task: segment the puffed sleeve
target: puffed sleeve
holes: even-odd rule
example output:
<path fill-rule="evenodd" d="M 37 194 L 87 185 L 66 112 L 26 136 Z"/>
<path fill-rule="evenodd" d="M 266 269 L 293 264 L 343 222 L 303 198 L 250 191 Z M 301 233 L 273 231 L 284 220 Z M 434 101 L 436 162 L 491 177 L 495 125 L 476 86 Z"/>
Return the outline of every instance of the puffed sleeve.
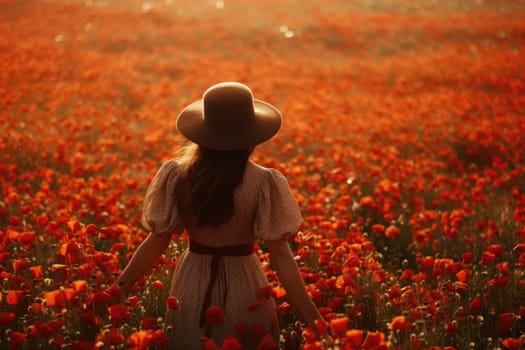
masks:
<path fill-rule="evenodd" d="M 264 240 L 275 240 L 283 238 L 288 235 L 296 233 L 302 223 L 303 219 L 297 202 L 294 197 L 287 181 L 281 173 L 275 169 L 268 169 L 265 174 L 265 178 L 259 189 L 258 198 L 258 203 L 254 225 L 255 236 Z"/>
<path fill-rule="evenodd" d="M 142 225 L 151 232 L 157 234 L 163 234 L 180 233 L 185 228 L 179 215 L 175 199 L 175 187 L 180 176 L 180 168 L 178 164 L 175 160 L 169 160 L 162 165 L 154 177 L 147 191 L 144 199 L 142 215 Z"/>

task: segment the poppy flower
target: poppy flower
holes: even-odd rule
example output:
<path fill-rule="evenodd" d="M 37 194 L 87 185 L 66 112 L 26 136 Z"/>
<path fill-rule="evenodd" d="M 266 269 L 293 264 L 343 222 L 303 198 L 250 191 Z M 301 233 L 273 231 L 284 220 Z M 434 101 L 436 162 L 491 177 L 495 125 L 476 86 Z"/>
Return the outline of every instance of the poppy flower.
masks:
<path fill-rule="evenodd" d="M 114 327 L 109 327 L 109 328 L 102 331 L 102 335 L 98 337 L 100 340 L 107 344 L 114 346 L 116 346 L 124 343 L 125 339 L 123 335 L 119 330 Z"/>
<path fill-rule="evenodd" d="M 350 350 L 360 350 L 365 336 L 365 331 L 361 330 L 354 329 L 346 331 L 345 338 L 345 349 Z"/>
<path fill-rule="evenodd" d="M 219 350 L 218 346 L 217 346 L 213 340 L 206 337 L 202 337 L 200 340 L 201 343 L 203 343 L 203 350 Z"/>
<path fill-rule="evenodd" d="M 375 224 L 373 225 L 372 226 L 372 232 L 377 236 L 379 236 L 383 234 L 385 230 L 385 226 L 381 224 Z"/>
<path fill-rule="evenodd" d="M 278 345 L 270 334 L 265 334 L 259 342 L 256 348 L 256 350 L 279 350 L 279 346 Z M 224 345 L 223 348 L 224 350 Z"/>
<path fill-rule="evenodd" d="M 76 280 L 72 282 L 73 286 L 73 287 L 77 293 L 79 293 L 86 292 L 88 288 L 87 281 L 83 280 Z"/>
<path fill-rule="evenodd" d="M 504 339 L 503 338 L 502 345 L 506 348 L 504 349 L 513 350 L 517 350 L 521 349 L 524 342 L 522 338 L 523 337 L 517 338 L 513 338 L 509 337 Z"/>
<path fill-rule="evenodd" d="M 131 317 L 131 315 L 127 306 L 123 304 L 115 304 L 108 307 L 108 310 L 111 321 L 112 320 L 113 324 L 119 324 L 120 322 L 129 320 Z"/>
<path fill-rule="evenodd" d="M 407 331 L 410 327 L 410 322 L 403 316 L 397 316 L 392 319 L 392 320 L 389 325 L 389 329 L 394 330 Z"/>
<path fill-rule="evenodd" d="M 304 344 L 303 349 L 304 350 L 322 350 L 322 343 L 318 341 L 313 341 L 315 342 L 312 342 Z"/>
<path fill-rule="evenodd" d="M 262 339 L 268 332 L 266 328 L 262 325 L 259 323 L 255 323 L 251 328 L 251 337 L 252 335 L 253 339 L 258 340 Z"/>
<path fill-rule="evenodd" d="M 456 277 L 458 281 L 466 284 L 467 283 L 468 283 L 470 276 L 470 271 L 466 269 L 462 269 L 462 270 L 456 273 Z"/>
<path fill-rule="evenodd" d="M 112 296 L 108 293 L 104 291 L 100 291 L 92 294 L 91 293 L 91 297 L 92 301 L 96 304 L 100 304 L 105 305 L 103 304 L 108 304 L 111 302 Z"/>
<path fill-rule="evenodd" d="M 365 339 L 362 345 L 362 349 L 381 350 L 387 350 L 388 348 L 387 344 L 385 341 L 385 337 L 384 333 L 380 332 L 367 332 Z"/>
<path fill-rule="evenodd" d="M 161 291 L 164 290 L 164 286 L 162 282 L 160 280 L 156 280 L 151 283 L 151 284 L 154 288 Z"/>
<path fill-rule="evenodd" d="M 379 283 L 381 283 L 385 281 L 386 277 L 386 271 L 382 269 L 378 270 L 373 272 L 373 278 L 374 282 Z"/>
<path fill-rule="evenodd" d="M 23 246 L 31 248 L 31 247 L 34 243 L 36 235 L 37 234 L 33 231 L 28 231 L 30 232 L 22 232 L 18 237 L 18 242 Z"/>
<path fill-rule="evenodd" d="M 484 265 L 489 263 L 493 261 L 496 257 L 497 256 L 493 253 L 488 251 L 484 251 L 482 254 L 481 262 L 480 263 Z"/>
<path fill-rule="evenodd" d="M 29 267 L 29 272 L 30 270 L 31 276 L 35 279 L 41 279 L 43 276 L 43 270 L 42 265 L 35 265 L 37 266 L 33 266 Z"/>
<path fill-rule="evenodd" d="M 129 348 L 129 349 L 138 350 L 146 350 L 148 349 L 151 342 L 151 333 L 148 331 L 139 331 L 132 333 L 129 338 L 127 344 Z"/>
<path fill-rule="evenodd" d="M 141 327 L 145 330 L 149 330 L 153 328 L 155 326 L 156 322 L 156 318 L 154 317 L 146 317 L 140 321 Z"/>
<path fill-rule="evenodd" d="M 0 326 L 5 326 L 3 327 L 10 325 L 14 320 L 16 315 L 12 312 L 3 312 L 1 313 L 0 314 Z"/>
<path fill-rule="evenodd" d="M 8 304 L 13 305 L 17 305 L 21 302 L 22 302 L 24 296 L 24 292 L 21 290 L 11 290 L 7 292 L 6 300 Z"/>
<path fill-rule="evenodd" d="M 19 272 L 26 269 L 28 266 L 30 261 L 17 259 L 13 263 L 13 269 L 15 272 Z"/>
<path fill-rule="evenodd" d="M 328 332 L 329 323 L 327 322 L 323 319 L 316 319 L 314 322 L 314 324 L 318 333 L 322 336 L 326 335 Z"/>
<path fill-rule="evenodd" d="M 236 338 L 232 336 L 226 336 L 228 337 L 224 338 L 221 350 L 242 350 L 242 346 Z"/>
<path fill-rule="evenodd" d="M 205 314 L 206 319 L 208 323 L 213 324 L 218 324 L 222 322 L 224 318 L 224 313 L 222 309 L 220 307 L 216 306 L 210 306 L 210 307 L 206 309 Z"/>
<path fill-rule="evenodd" d="M 161 348 L 167 344 L 169 340 L 167 335 L 164 331 L 160 330 L 156 330 L 152 331 L 151 336 L 150 343 L 155 346 Z"/>
<path fill-rule="evenodd" d="M 16 331 L 14 331 L 10 333 L 10 339 L 9 350 L 15 350 L 22 349 L 22 347 L 27 337 L 27 335 L 23 333 Z"/>
<path fill-rule="evenodd" d="M 504 249 L 502 245 L 500 244 L 492 244 L 488 246 L 488 251 L 498 257 L 502 256 L 504 253 Z"/>
<path fill-rule="evenodd" d="M 346 332 L 349 321 L 349 317 L 339 317 L 329 321 L 332 334 L 339 336 L 343 335 Z"/>
<path fill-rule="evenodd" d="M 477 297 L 473 298 L 470 304 L 470 307 L 472 315 L 476 316 L 480 314 L 481 308 L 481 298 Z"/>
<path fill-rule="evenodd" d="M 394 238 L 398 236 L 401 232 L 395 225 L 391 225 L 387 227 L 385 231 L 385 236 L 389 238 Z"/>
<path fill-rule="evenodd" d="M 166 300 L 167 308 L 169 310 L 178 310 L 180 306 L 180 303 L 178 299 L 174 296 L 168 296 Z"/>

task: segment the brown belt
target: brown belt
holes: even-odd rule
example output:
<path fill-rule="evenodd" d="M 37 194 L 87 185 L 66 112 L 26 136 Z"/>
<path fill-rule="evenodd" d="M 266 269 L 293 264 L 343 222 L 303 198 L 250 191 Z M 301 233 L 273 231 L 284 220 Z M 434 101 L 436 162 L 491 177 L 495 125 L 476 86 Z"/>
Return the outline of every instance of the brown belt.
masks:
<path fill-rule="evenodd" d="M 194 253 L 206 255 L 212 255 L 211 267 L 209 280 L 200 314 L 199 324 L 201 328 L 204 326 L 206 317 L 206 310 L 210 307 L 212 290 L 217 278 L 219 263 L 222 256 L 246 256 L 251 255 L 254 251 L 254 243 L 240 245 L 213 247 L 203 245 L 194 241 L 190 240 L 189 245 L 189 250 Z M 226 288 L 224 296 L 224 300 L 226 300 L 227 292 Z"/>

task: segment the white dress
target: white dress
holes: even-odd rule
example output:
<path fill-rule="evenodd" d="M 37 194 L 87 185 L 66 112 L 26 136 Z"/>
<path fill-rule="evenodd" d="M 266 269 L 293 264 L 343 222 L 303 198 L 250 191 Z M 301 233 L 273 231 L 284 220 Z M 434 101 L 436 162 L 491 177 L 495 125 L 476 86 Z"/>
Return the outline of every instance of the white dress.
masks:
<path fill-rule="evenodd" d="M 201 309 L 210 278 L 212 255 L 199 254 L 186 250 L 176 264 L 170 294 L 178 298 L 181 304 L 178 310 L 168 311 L 166 315 L 166 324 L 172 327 L 169 349 L 203 349 L 201 338 L 206 335 L 220 347 L 227 336 L 235 336 L 241 343 L 244 349 L 255 349 L 260 337 L 260 330 L 263 329 L 278 342 L 280 331 L 273 298 L 262 298 L 258 296 L 260 290 L 269 284 L 256 254 L 241 256 L 222 256 L 218 266 L 217 278 L 213 286 L 210 305 L 221 307 L 224 312 L 224 320 L 218 324 L 200 326 Z M 234 210 L 232 218 L 226 223 L 218 227 L 185 227 L 179 215 L 174 193 L 176 184 L 181 174 L 181 168 L 175 159 L 163 164 L 155 176 L 146 194 L 143 212 L 143 224 L 155 234 L 181 233 L 186 230 L 191 240 L 210 247 L 230 246 L 254 243 L 257 239 L 274 240 L 296 233 L 302 222 L 301 212 L 286 180 L 282 174 L 276 170 L 262 167 L 250 161 L 247 165 L 242 183 L 234 191 Z M 241 329 L 245 331 L 243 335 L 239 333 Z"/>

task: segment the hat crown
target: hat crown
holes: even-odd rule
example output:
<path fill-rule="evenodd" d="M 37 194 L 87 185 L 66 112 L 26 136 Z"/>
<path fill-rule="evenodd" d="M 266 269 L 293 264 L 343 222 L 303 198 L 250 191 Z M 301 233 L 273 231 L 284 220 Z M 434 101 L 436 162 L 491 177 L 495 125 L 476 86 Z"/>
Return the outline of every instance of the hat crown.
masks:
<path fill-rule="evenodd" d="M 191 141 L 207 148 L 219 150 L 235 150 L 248 148 L 264 142 L 274 136 L 281 127 L 281 113 L 276 107 L 266 102 L 254 98 L 252 92 L 246 85 L 236 82 L 223 82 L 212 86 L 204 93 L 203 98 L 188 105 L 181 111 L 177 119 L 177 130 L 184 136 Z"/>
<path fill-rule="evenodd" d="M 251 90 L 244 84 L 233 82 L 227 82 L 214 85 L 205 92 L 203 96 L 204 112 L 203 114 L 204 122 L 217 127 L 239 127 L 244 125 L 254 118 L 254 99 Z"/>

